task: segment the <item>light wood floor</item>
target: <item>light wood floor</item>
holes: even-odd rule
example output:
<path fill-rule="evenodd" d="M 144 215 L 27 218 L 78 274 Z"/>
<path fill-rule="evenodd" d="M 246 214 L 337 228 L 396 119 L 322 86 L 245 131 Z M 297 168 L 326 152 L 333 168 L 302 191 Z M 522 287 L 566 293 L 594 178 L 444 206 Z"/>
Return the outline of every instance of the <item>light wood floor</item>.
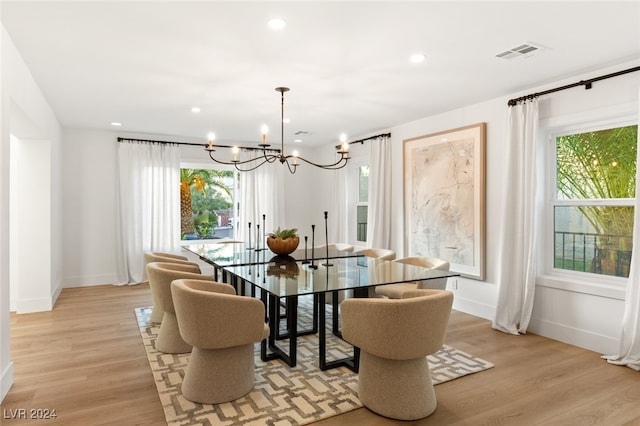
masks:
<path fill-rule="evenodd" d="M 21 424 L 26 422 L 6 419 L 13 409 L 56 409 L 56 420 L 31 422 L 36 424 L 95 425 L 163 425 L 165 420 L 133 312 L 133 308 L 152 304 L 148 285 L 128 287 L 105 286 L 65 289 L 52 312 L 11 316 L 11 349 L 15 372 L 15 383 L 3 402 L 0 424 Z M 512 336 L 492 330 L 489 321 L 453 311 L 445 343 L 495 363 L 493 369 L 436 386 L 439 407 L 431 417 L 415 422 L 397 422 L 376 415 L 364 408 L 317 423 L 321 425 L 365 425 L 369 426 L 401 424 L 430 425 L 640 425 L 640 374 L 628 368 L 609 365 L 598 354 L 534 335 Z"/>

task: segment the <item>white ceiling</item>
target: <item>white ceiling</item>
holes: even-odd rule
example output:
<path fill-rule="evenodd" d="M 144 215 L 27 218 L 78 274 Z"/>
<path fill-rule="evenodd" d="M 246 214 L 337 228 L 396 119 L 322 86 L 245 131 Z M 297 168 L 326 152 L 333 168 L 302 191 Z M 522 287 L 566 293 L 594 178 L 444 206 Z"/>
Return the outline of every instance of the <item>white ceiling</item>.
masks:
<path fill-rule="evenodd" d="M 258 142 L 261 123 L 269 124 L 271 142 L 279 142 L 280 95 L 274 90 L 278 85 L 291 87 L 285 98 L 285 115 L 292 121 L 285 126 L 285 140 L 290 144 L 296 131 L 306 132 L 300 145 L 335 144 L 341 131 L 354 138 L 385 130 L 393 126 L 496 97 L 506 96 L 559 79 L 640 58 L 640 1 L 590 1 L 486 2 L 482 1 L 292 2 L 193 2 L 175 1 L 39 2 L 6 0 L 0 3 L 2 21 L 63 126 L 109 130 L 111 121 L 123 122 L 122 131 L 206 139 L 207 132 L 215 130 L 219 142 L 244 143 Z M 509 60 L 496 58 L 497 53 L 529 41 L 544 48 L 532 57 Z M 267 28 L 268 17 L 283 17 L 289 25 L 278 33 Z M 407 58 L 415 52 L 426 53 L 427 61 L 412 65 Z M 191 112 L 193 105 L 202 108 L 198 115 Z"/>

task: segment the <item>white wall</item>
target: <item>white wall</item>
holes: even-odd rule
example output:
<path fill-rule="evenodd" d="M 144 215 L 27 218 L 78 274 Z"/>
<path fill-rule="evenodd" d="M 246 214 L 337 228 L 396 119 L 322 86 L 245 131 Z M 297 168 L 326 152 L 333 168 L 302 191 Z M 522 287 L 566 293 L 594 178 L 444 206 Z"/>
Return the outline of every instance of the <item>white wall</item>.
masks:
<path fill-rule="evenodd" d="M 87 130 L 65 129 L 63 149 L 63 236 L 63 286 L 68 287 L 115 283 L 117 279 L 116 246 L 116 222 L 117 214 L 116 195 L 117 181 L 116 158 L 116 135 L 110 132 Z"/>
<path fill-rule="evenodd" d="M 308 236 L 308 247 L 312 247 L 312 225 L 315 225 L 315 241 L 316 245 L 324 244 L 324 211 L 330 212 L 333 210 L 330 205 L 330 196 L 332 181 L 332 173 L 301 162 L 295 174 L 285 173 L 285 223 L 281 226 L 289 228 L 298 228 L 301 239 L 300 248 L 304 243 L 304 236 Z M 285 150 L 299 149 L 300 155 L 312 161 L 321 162 L 324 149 L 302 149 L 289 143 L 289 146 L 285 145 Z"/>
<path fill-rule="evenodd" d="M 26 139 L 15 138 L 12 134 L 10 149 L 11 175 L 10 194 L 11 198 L 10 211 L 11 232 L 10 237 L 10 273 L 11 303 L 15 312 L 22 313 L 51 310 L 54 302 L 51 290 L 52 259 L 51 246 L 52 242 L 50 220 L 52 216 L 51 205 L 52 195 L 49 183 L 51 174 L 51 145 L 48 140 Z M 39 267 L 33 267 L 35 258 Z"/>
<path fill-rule="evenodd" d="M 62 181 L 60 128 L 56 118 L 6 31 L 3 25 L 0 30 L 1 82 L 0 138 L 1 142 L 0 161 L 0 233 L 3 237 L 0 242 L 0 398 L 4 396 L 13 382 L 13 369 L 10 357 L 10 335 L 9 320 L 10 298 L 17 297 L 15 305 L 27 311 L 50 309 L 54 304 L 60 289 L 62 249 L 61 240 L 61 224 L 62 218 L 60 194 Z M 24 164 L 18 172 L 37 178 L 40 188 L 36 191 L 43 214 L 38 223 L 39 231 L 43 237 L 31 242 L 33 248 L 30 252 L 21 241 L 21 250 L 29 251 L 29 262 L 20 251 L 13 253 L 14 247 L 9 237 L 11 233 L 10 194 L 12 190 L 33 190 L 29 187 L 21 187 L 20 182 L 12 182 L 10 174 L 11 144 L 9 134 L 14 134 L 27 152 L 34 148 L 34 162 Z M 34 283 L 28 280 L 18 282 L 15 286 L 17 295 L 11 293 L 10 277 L 30 276 L 35 264 L 40 270 Z M 18 271 L 11 271 L 11 265 L 18 265 Z M 25 185 L 35 185 L 27 177 Z"/>
<path fill-rule="evenodd" d="M 10 272 L 9 239 L 0 237 L 0 401 L 3 400 L 13 383 L 13 365 L 10 354 Z M 6 35 L 3 25 L 0 29 L 0 65 L 0 235 L 5 236 L 10 234 L 9 212 L 10 200 L 10 142 L 8 126 L 9 117 L 7 113 L 9 100 L 6 94 L 5 75 L 3 64 L 5 60 L 3 55 Z M 3 10 L 0 6 L 0 19 Z"/>

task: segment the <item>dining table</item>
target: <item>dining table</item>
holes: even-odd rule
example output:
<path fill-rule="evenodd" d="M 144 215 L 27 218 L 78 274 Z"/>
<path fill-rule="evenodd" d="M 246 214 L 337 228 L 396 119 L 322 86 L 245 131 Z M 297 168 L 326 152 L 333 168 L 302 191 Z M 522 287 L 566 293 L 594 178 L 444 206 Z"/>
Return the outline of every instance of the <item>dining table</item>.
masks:
<path fill-rule="evenodd" d="M 273 252 L 265 245 L 247 243 L 239 241 L 223 241 L 218 242 L 184 245 L 183 248 L 199 256 L 200 259 L 210 264 L 214 269 L 214 279 L 221 279 L 226 282 L 227 278 L 225 267 L 250 265 L 279 260 L 279 261 L 288 260 L 302 261 L 313 266 L 319 263 L 318 261 L 326 258 L 349 257 L 359 257 L 363 255 L 352 251 L 336 250 L 327 246 L 321 247 L 300 247 L 287 255 L 279 255 Z"/>
<path fill-rule="evenodd" d="M 192 247 L 192 251 L 230 277 L 235 286 L 244 289 L 246 284 L 252 289 L 251 294 L 260 298 L 266 306 L 266 318 L 270 327 L 270 336 L 261 342 L 260 356 L 262 360 L 281 359 L 293 368 L 297 361 L 297 338 L 303 335 L 318 334 L 318 363 L 321 370 L 344 366 L 354 371 L 358 370 L 358 347 L 353 347 L 353 355 L 345 358 L 328 360 L 327 355 L 327 329 L 325 304 L 329 294 L 333 299 L 333 334 L 340 337 L 338 322 L 338 293 L 350 290 L 354 297 L 367 297 L 370 288 L 382 285 L 413 283 L 441 278 L 456 277 L 461 274 L 451 271 L 445 271 L 363 256 L 356 253 L 320 250 L 325 256 L 309 258 L 309 252 L 299 251 L 291 256 L 278 256 L 268 250 L 250 252 L 243 243 L 236 243 L 233 248 L 217 247 Z M 312 296 L 312 328 L 298 331 L 298 301 L 301 296 Z M 280 330 L 280 320 L 286 320 L 286 333 Z M 288 339 L 288 349 L 277 342 Z M 285 314 L 281 315 L 282 306 Z"/>

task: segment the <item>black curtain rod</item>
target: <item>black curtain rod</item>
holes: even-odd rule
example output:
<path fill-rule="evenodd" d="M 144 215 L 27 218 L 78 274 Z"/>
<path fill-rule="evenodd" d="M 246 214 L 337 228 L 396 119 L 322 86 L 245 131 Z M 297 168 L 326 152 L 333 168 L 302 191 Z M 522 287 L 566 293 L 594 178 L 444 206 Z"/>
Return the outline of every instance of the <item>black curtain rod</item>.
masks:
<path fill-rule="evenodd" d="M 514 106 L 521 102 L 535 98 L 544 95 L 575 87 L 580 86 L 585 86 L 585 90 L 592 89 L 592 83 L 602 80 L 626 74 L 633 72 L 640 71 L 640 66 L 631 68 L 586 80 L 582 80 L 578 82 L 536 93 L 531 94 L 513 99 L 508 100 L 508 106 Z"/>
<path fill-rule="evenodd" d="M 391 137 L 391 133 L 382 133 L 384 134 L 380 134 L 373 136 L 357 140 L 350 142 L 348 142 L 349 145 L 358 143 L 362 144 L 366 141 L 386 137 Z M 335 148 L 338 149 L 342 146 L 340 145 L 336 145 Z"/>
<path fill-rule="evenodd" d="M 118 137 L 117 140 L 119 142 L 127 141 L 132 142 L 146 142 L 150 143 L 171 144 L 185 145 L 190 146 L 194 146 L 207 147 L 209 143 L 192 143 L 186 142 L 168 141 L 154 140 L 142 139 L 128 138 Z M 238 146 L 239 149 L 244 150 L 257 150 L 261 151 L 264 149 L 257 147 L 244 147 Z M 234 146 L 226 145 L 214 144 L 214 147 L 223 148 L 234 148 Z M 280 152 L 280 149 L 272 148 L 267 148 L 266 151 L 271 151 Z"/>

